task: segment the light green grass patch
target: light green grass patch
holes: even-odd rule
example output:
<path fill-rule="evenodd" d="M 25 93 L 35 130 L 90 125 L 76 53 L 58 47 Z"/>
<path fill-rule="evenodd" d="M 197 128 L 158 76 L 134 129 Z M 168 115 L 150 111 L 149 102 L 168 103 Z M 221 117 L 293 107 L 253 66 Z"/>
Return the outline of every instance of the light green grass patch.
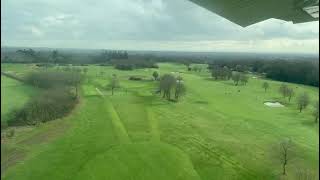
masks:
<path fill-rule="evenodd" d="M 10 112 L 14 110 L 18 110 L 20 108 L 31 98 L 38 93 L 38 90 L 35 88 L 18 81 L 5 76 L 1 75 L 1 121 L 7 121 L 8 117 L 7 117 Z"/>

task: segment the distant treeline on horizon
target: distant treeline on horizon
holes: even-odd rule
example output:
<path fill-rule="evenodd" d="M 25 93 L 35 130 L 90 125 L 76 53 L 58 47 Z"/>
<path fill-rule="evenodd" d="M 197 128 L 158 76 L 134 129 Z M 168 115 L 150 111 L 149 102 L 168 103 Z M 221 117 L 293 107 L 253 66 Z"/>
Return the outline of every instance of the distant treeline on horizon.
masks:
<path fill-rule="evenodd" d="M 205 54 L 197 53 L 184 53 L 164 52 L 130 52 L 123 50 L 91 50 L 84 51 L 76 50 L 50 50 L 46 49 L 37 51 L 31 48 L 25 49 L 10 49 L 2 48 L 1 55 L 1 63 L 41 63 L 58 64 L 62 65 L 67 64 L 84 65 L 88 64 L 111 65 L 118 69 L 125 70 L 132 70 L 138 68 L 157 68 L 156 62 L 165 62 L 182 63 L 188 66 L 193 63 L 196 64 L 209 64 L 209 67 L 215 66 L 226 67 L 233 69 L 239 64 L 245 72 L 263 73 L 268 78 L 279 81 L 297 83 L 319 87 L 319 63 L 317 55 L 291 55 L 293 56 L 272 54 L 266 55 L 262 54 L 230 53 Z"/>

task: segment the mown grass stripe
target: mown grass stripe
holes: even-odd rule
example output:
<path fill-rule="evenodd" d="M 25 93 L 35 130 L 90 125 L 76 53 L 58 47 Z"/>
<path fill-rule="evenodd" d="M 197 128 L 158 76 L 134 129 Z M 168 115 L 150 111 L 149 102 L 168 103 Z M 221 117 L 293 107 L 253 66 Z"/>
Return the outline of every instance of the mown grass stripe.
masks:
<path fill-rule="evenodd" d="M 112 121 L 113 126 L 115 131 L 118 138 L 121 143 L 130 143 L 131 141 L 128 135 L 127 131 L 125 127 L 121 121 L 118 114 L 113 106 L 113 105 L 110 100 L 111 99 L 106 98 L 102 92 L 97 88 L 96 87 L 97 92 L 106 100 L 104 102 L 109 115 Z"/>
<path fill-rule="evenodd" d="M 116 133 L 121 143 L 130 143 L 131 141 L 128 135 L 127 131 L 125 127 L 120 119 L 118 114 L 114 108 L 113 105 L 110 100 L 107 99 L 107 101 L 105 101 L 106 108 L 108 109 L 113 125 Z"/>
<path fill-rule="evenodd" d="M 153 116 L 152 110 L 150 108 L 146 108 L 148 120 L 150 124 L 151 132 L 151 140 L 156 141 L 160 141 L 160 133 L 158 127 L 158 123 L 157 121 Z"/>

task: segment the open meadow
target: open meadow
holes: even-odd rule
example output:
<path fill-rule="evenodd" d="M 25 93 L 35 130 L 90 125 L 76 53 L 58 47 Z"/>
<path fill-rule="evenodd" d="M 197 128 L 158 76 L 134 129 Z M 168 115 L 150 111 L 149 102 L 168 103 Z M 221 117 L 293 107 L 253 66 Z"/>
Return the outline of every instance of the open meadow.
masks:
<path fill-rule="evenodd" d="M 282 169 L 279 143 L 286 138 L 291 139 L 293 143 L 287 167 L 286 179 L 293 180 L 302 172 L 308 172 L 318 177 L 319 149 L 319 126 L 314 121 L 312 105 L 319 99 L 319 89 L 315 87 L 287 83 L 296 92 L 290 103 L 278 92 L 281 82 L 262 79 L 259 75 L 250 74 L 248 84 L 236 86 L 232 81 L 214 80 L 208 71 L 196 72 L 187 70 L 186 65 L 170 63 L 159 63 L 159 69 L 137 69 L 130 71 L 121 71 L 109 66 L 88 65 L 80 68 L 88 68 L 80 89 L 80 101 L 74 110 L 65 117 L 35 126 L 15 127 L 15 136 L 3 140 L 1 148 L 1 168 L 2 180 L 36 180 L 40 179 L 53 180 L 73 179 L 82 180 L 209 180 L 276 180 L 281 178 Z M 41 90 L 1 75 L 1 120 L 11 111 L 22 106 L 27 100 Z M 181 76 L 186 87 L 186 94 L 177 102 L 166 101 L 157 93 L 158 81 L 153 80 L 152 74 L 156 70 L 161 76 L 167 73 Z M 1 70 L 15 72 L 20 78 L 33 71 L 40 71 L 41 67 L 37 67 L 32 64 L 1 64 Z M 300 113 L 297 106 L 296 97 L 303 92 L 310 94 L 311 104 Z M 112 96 L 110 89 L 106 88 L 113 74 L 118 75 L 120 87 L 115 89 Z M 285 107 L 277 108 L 263 105 L 268 101 L 281 102 Z M 128 80 L 130 76 L 138 76 L 144 79 L 139 81 Z M 266 92 L 262 87 L 263 82 L 268 82 L 270 87 Z M 50 67 L 48 71 L 60 71 L 61 67 Z"/>

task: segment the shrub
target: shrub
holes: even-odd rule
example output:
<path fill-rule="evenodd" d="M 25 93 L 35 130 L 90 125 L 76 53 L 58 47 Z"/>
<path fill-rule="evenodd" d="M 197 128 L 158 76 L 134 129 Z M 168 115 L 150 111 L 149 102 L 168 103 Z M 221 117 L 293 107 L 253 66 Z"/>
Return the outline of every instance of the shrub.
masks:
<path fill-rule="evenodd" d="M 25 82 L 26 82 L 37 87 L 48 89 L 52 88 L 61 87 L 75 86 L 75 84 L 79 84 L 82 78 L 82 77 L 81 73 L 77 70 L 73 69 L 74 71 L 68 67 L 67 67 L 69 72 L 35 72 L 28 74 L 25 78 Z"/>
<path fill-rule="evenodd" d="M 154 62 L 149 60 L 139 59 L 123 59 L 119 60 L 119 59 L 117 60 L 113 60 L 109 63 L 113 64 L 116 69 L 125 70 L 131 70 L 139 68 L 158 68 L 158 65 Z"/>
<path fill-rule="evenodd" d="M 144 79 L 142 77 L 134 76 L 130 76 L 129 79 L 130 80 L 136 81 L 140 81 Z"/>
<path fill-rule="evenodd" d="M 134 69 L 134 65 L 130 64 L 119 64 L 115 65 L 115 68 L 121 70 L 133 70 Z"/>
<path fill-rule="evenodd" d="M 51 89 L 47 90 L 34 99 L 25 104 L 25 105 L 20 111 L 15 111 L 13 117 L 8 121 L 8 125 L 10 126 L 33 125 L 35 125 L 40 122 L 45 122 L 59 118 L 63 117 L 71 111 L 74 107 L 77 101 L 77 99 L 72 96 L 67 90 L 61 88 L 59 89 Z"/>

